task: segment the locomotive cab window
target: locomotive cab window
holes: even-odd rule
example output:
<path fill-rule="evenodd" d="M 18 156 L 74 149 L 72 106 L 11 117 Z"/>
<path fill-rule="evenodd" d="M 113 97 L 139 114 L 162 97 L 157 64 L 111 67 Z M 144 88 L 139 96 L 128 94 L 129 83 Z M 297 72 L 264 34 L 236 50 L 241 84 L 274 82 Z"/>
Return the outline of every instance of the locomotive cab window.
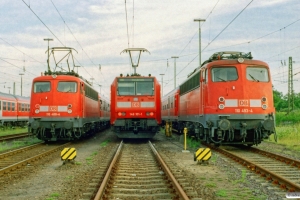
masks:
<path fill-rule="evenodd" d="M 139 95 L 153 95 L 153 82 L 151 79 L 150 81 L 140 82 L 136 82 L 136 94 Z"/>
<path fill-rule="evenodd" d="M 118 90 L 118 95 L 154 95 L 154 83 L 153 79 L 118 79 L 118 85 L 117 92 Z"/>
<path fill-rule="evenodd" d="M 59 82 L 57 88 L 57 89 L 59 92 L 72 93 L 76 93 L 77 91 L 77 83 L 75 82 Z"/>
<path fill-rule="evenodd" d="M 246 70 L 246 74 L 247 80 L 253 81 L 256 82 L 269 82 L 269 77 L 267 68 L 263 67 L 247 67 Z"/>
<path fill-rule="evenodd" d="M 34 93 L 36 93 L 49 92 L 50 90 L 50 82 L 35 82 L 34 85 Z"/>
<path fill-rule="evenodd" d="M 215 67 L 211 69 L 211 77 L 213 82 L 221 82 L 234 81 L 238 79 L 238 76 L 237 71 L 235 67 Z"/>
<path fill-rule="evenodd" d="M 134 82 L 119 82 L 118 85 L 118 94 L 121 95 L 135 95 L 135 89 Z"/>

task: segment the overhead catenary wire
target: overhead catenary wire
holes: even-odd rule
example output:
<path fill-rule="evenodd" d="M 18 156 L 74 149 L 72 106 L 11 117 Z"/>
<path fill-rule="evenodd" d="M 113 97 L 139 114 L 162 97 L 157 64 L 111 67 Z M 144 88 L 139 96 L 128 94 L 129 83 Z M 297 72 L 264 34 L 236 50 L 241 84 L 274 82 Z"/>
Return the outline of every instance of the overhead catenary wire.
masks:
<path fill-rule="evenodd" d="M 128 27 L 128 23 L 127 10 L 126 0 L 125 1 L 125 7 L 126 21 L 127 35 L 128 45 L 128 49 L 129 47 L 129 36 Z"/>
<path fill-rule="evenodd" d="M 211 46 L 211 43 L 215 41 L 229 26 L 231 24 L 238 18 L 236 17 L 239 17 L 243 12 L 254 0 L 252 0 L 237 14 L 239 15 L 237 15 L 223 28 L 220 33 L 216 35 L 214 39 L 209 42 L 206 47 L 205 47 L 201 50 L 204 51 L 210 44 Z"/>
<path fill-rule="evenodd" d="M 81 49 L 85 54 L 91 62 L 92 63 L 96 66 L 96 65 L 89 56 L 83 48 L 82 46 L 73 33 L 70 28 L 67 24 L 66 22 L 53 2 L 54 1 L 50 0 L 52 4 L 58 13 L 64 23 L 74 38 L 80 47 Z M 93 77 L 85 68 L 82 64 L 80 64 L 78 60 L 75 58 L 76 60 L 84 69 L 89 76 Z M 103 76 L 104 77 L 104 76 L 101 71 L 100 72 Z M 104 79 L 103 77 L 104 81 L 105 81 L 105 77 Z"/>
<path fill-rule="evenodd" d="M 63 46 L 65 46 L 59 39 L 51 30 L 41 19 L 31 8 L 30 5 L 29 5 L 23 0 L 22 0 L 23 2 L 30 10 L 39 20 L 49 31 L 61 44 Z"/>

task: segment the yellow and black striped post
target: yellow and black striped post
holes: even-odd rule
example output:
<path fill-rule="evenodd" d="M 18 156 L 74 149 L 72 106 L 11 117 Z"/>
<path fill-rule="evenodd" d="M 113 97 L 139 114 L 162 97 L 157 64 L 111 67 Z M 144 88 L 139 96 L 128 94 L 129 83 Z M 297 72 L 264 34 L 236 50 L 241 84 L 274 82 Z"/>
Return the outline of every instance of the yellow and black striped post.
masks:
<path fill-rule="evenodd" d="M 65 162 L 66 161 L 73 161 L 76 157 L 76 149 L 74 148 L 64 148 L 61 152 L 61 160 Z"/>
<path fill-rule="evenodd" d="M 198 161 L 198 164 L 201 160 L 201 162 L 205 162 L 209 160 L 211 157 L 211 149 L 209 148 L 200 148 L 195 152 L 194 157 L 194 161 Z"/>

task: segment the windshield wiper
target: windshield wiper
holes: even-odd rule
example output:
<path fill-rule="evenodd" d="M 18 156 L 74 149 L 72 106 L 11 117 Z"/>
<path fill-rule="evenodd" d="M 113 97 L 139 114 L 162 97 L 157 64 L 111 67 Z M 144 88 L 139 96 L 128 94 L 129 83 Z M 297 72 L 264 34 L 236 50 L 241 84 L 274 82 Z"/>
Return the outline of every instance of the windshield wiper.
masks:
<path fill-rule="evenodd" d="M 259 82 L 259 80 L 255 79 L 250 73 L 249 75 L 254 81 Z"/>
<path fill-rule="evenodd" d="M 216 77 L 219 79 L 223 81 L 224 82 L 225 82 L 227 81 L 219 77 Z"/>

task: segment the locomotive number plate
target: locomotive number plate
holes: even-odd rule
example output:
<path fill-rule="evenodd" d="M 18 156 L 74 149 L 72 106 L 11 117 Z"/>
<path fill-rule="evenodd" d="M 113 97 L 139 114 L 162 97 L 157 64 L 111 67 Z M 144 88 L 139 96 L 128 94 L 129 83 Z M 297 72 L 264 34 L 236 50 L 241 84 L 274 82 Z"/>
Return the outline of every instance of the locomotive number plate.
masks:
<path fill-rule="evenodd" d="M 57 112 L 58 111 L 58 107 L 56 106 L 49 106 L 49 111 L 52 112 Z"/>
<path fill-rule="evenodd" d="M 249 105 L 249 101 L 247 100 L 239 100 L 239 106 L 248 107 Z"/>
<path fill-rule="evenodd" d="M 140 102 L 132 102 L 132 107 L 140 107 Z"/>

